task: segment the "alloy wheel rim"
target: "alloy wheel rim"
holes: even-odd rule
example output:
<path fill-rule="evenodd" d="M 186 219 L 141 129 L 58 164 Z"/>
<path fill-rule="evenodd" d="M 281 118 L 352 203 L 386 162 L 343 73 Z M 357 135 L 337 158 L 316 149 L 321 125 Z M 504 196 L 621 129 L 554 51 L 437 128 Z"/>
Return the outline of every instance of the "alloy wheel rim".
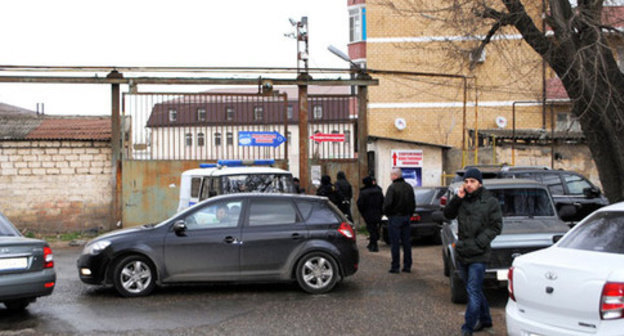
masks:
<path fill-rule="evenodd" d="M 151 282 L 152 276 L 150 268 L 146 263 L 139 261 L 135 261 L 125 265 L 121 272 L 120 277 L 121 283 L 124 289 L 129 292 L 135 294 L 143 292 L 147 288 Z"/>
<path fill-rule="evenodd" d="M 302 269 L 302 277 L 306 284 L 312 288 L 316 289 L 320 289 L 326 287 L 330 283 L 333 278 L 334 271 L 332 265 L 330 261 L 323 257 L 315 257 L 307 260 L 304 265 Z"/>

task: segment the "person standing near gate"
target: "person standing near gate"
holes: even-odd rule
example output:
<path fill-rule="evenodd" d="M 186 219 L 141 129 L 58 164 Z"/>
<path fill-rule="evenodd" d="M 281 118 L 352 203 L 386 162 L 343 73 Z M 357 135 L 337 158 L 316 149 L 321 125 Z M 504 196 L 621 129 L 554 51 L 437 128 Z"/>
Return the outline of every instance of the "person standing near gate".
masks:
<path fill-rule="evenodd" d="M 353 196 L 352 192 L 352 188 L 350 184 L 347 180 L 344 172 L 340 170 L 337 174 L 337 180 L 335 186 L 338 191 L 342 196 L 342 199 L 339 208 L 347 217 L 349 221 L 353 222 L 351 211 L 351 200 Z"/>
<path fill-rule="evenodd" d="M 359 197 L 357 203 L 358 210 L 366 222 L 367 231 L 369 232 L 369 243 L 367 247 L 370 252 L 379 252 L 378 246 L 380 223 L 382 215 L 384 198 L 381 188 L 373 184 L 373 179 L 370 177 L 365 177 L 362 181 L 365 187 L 360 190 Z"/>
<path fill-rule="evenodd" d="M 498 200 L 482 187 L 482 174 L 477 168 L 471 168 L 466 171 L 463 177 L 465 182 L 459 189 L 456 194 L 444 209 L 444 216 L 449 219 L 458 218 L 458 239 L 455 246 L 460 274 L 465 283 L 468 300 L 465 315 L 465 323 L 461 327 L 462 335 L 472 335 L 474 331 L 479 331 L 484 328 L 493 326 L 488 303 L 483 291 L 483 282 L 486 265 L 490 258 L 491 242 L 502 231 L 502 214 Z"/>
<path fill-rule="evenodd" d="M 400 261 L 400 246 L 403 246 L 403 267 L 402 271 L 407 273 L 411 272 L 412 261 L 411 240 L 411 230 L 409 221 L 416 208 L 414 191 L 411 185 L 406 182 L 402 176 L 402 170 L 396 167 L 391 169 L 391 176 L 392 184 L 388 187 L 383 205 L 383 211 L 388 218 L 388 230 L 391 247 L 391 267 L 388 273 L 399 273 Z"/>

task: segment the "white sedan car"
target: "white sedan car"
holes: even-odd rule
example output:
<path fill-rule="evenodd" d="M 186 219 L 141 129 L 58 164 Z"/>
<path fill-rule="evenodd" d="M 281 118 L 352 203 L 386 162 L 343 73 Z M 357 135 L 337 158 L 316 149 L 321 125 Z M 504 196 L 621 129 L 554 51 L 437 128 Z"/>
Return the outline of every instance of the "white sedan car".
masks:
<path fill-rule="evenodd" d="M 617 335 L 624 335 L 624 201 L 599 209 L 580 222 L 552 247 L 517 257 L 509 271 L 508 279 L 509 299 L 506 308 L 506 321 L 508 335 L 536 336 Z"/>

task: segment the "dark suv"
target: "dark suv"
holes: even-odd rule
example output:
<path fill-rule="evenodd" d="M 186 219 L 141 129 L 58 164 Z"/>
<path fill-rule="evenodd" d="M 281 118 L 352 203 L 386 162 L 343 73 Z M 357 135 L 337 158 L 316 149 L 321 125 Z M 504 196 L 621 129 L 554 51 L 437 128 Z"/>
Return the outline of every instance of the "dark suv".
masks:
<path fill-rule="evenodd" d="M 499 200 L 503 219 L 502 232 L 491 243 L 491 256 L 486 268 L 485 279 L 488 285 L 506 285 L 508 269 L 516 256 L 547 247 L 551 245 L 570 228 L 557 216 L 574 210 L 569 206 L 563 206 L 559 214 L 555 210 L 552 199 L 546 186 L 533 180 L 519 179 L 490 179 L 484 181 L 484 188 Z M 458 238 L 458 224 L 456 219 L 450 220 L 443 219 L 442 212 L 436 212 L 433 217 L 437 220 L 444 220 L 441 234 L 444 274 L 450 278 L 451 301 L 457 303 L 464 303 L 466 299 L 465 286 L 458 273 L 455 249 L 455 244 Z M 456 191 L 462 183 L 456 183 L 449 186 L 446 196 L 449 200 L 456 195 Z"/>
<path fill-rule="evenodd" d="M 325 198 L 313 196 L 277 194 L 241 193 L 213 197 L 181 212 L 157 225 L 149 225 L 112 232 L 96 238 L 87 244 L 77 262 L 80 279 L 87 284 L 112 284 L 122 296 L 147 296 L 156 285 L 190 282 L 296 281 L 303 290 L 310 293 L 324 293 L 329 291 L 342 279 L 355 273 L 358 267 L 359 257 L 354 230 L 339 210 Z"/>
<path fill-rule="evenodd" d="M 528 168 L 524 169 L 515 167 L 503 167 L 499 174 L 499 178 L 511 178 L 532 179 L 545 184 L 548 188 L 552 196 L 558 211 L 565 205 L 573 205 L 576 211 L 571 215 L 562 217 L 564 221 L 576 222 L 581 220 L 589 214 L 601 207 L 608 205 L 608 201 L 602 194 L 600 189 L 595 186 L 582 175 L 574 172 L 559 170 Z"/>
<path fill-rule="evenodd" d="M 581 220 L 589 214 L 601 207 L 608 205 L 608 201 L 601 192 L 601 190 L 580 174 L 574 172 L 562 170 L 554 170 L 541 166 L 504 166 L 489 165 L 487 166 L 468 166 L 461 170 L 457 171 L 452 183 L 462 181 L 465 170 L 470 167 L 475 167 L 482 170 L 483 179 L 502 178 L 512 178 L 531 179 L 547 185 L 558 211 L 565 205 L 572 205 L 575 209 L 574 213 L 568 212 L 562 219 L 568 222 L 576 222 Z"/>

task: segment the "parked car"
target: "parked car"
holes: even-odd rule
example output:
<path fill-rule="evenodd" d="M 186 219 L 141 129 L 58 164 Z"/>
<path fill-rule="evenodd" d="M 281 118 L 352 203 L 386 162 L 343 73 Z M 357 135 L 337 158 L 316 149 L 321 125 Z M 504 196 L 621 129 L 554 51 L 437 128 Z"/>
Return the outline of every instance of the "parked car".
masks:
<path fill-rule="evenodd" d="M 503 168 L 499 174 L 499 178 L 515 178 L 532 179 L 547 185 L 554 200 L 557 210 L 561 209 L 563 206 L 570 205 L 574 206 L 575 211 L 562 218 L 564 221 L 575 222 L 579 221 L 597 209 L 609 204 L 599 188 L 595 186 L 582 175 L 571 171 L 533 168 L 524 169 L 507 167 L 509 168 Z"/>
<path fill-rule="evenodd" d="M 487 165 L 483 166 L 468 166 L 463 169 L 456 172 L 453 183 L 462 181 L 465 170 L 471 167 L 475 167 L 482 170 L 483 179 L 502 178 L 512 178 L 531 179 L 547 185 L 549 189 L 557 210 L 561 209 L 564 205 L 570 205 L 574 206 L 575 212 L 566 211 L 567 214 L 562 219 L 573 224 L 581 220 L 589 214 L 602 206 L 608 205 L 608 201 L 599 188 L 595 186 L 586 178 L 582 175 L 575 172 L 560 170 L 553 170 L 544 166 L 528 166 Z"/>
<path fill-rule="evenodd" d="M 0 301 L 10 310 L 22 310 L 39 297 L 50 295 L 53 291 L 56 280 L 56 274 L 54 268 L 53 254 L 48 244 L 44 241 L 36 239 L 25 238 L 1 212 L 0 214 Z"/>
<path fill-rule="evenodd" d="M 550 335 L 554 336 L 607 335 L 623 335 L 624 328 L 624 203 L 622 202 L 599 209 L 577 225 L 552 247 L 516 258 L 508 273 L 509 285 L 509 298 L 506 308 L 506 322 L 508 335 Z"/>
<path fill-rule="evenodd" d="M 506 285 L 507 271 L 515 257 L 530 252 L 550 246 L 570 228 L 558 216 L 547 187 L 533 180 L 519 179 L 492 179 L 484 181 L 484 188 L 499 200 L 503 218 L 503 225 L 502 232 L 491 243 L 491 256 L 486 268 L 485 279 L 486 285 L 501 286 Z M 465 286 L 457 270 L 457 257 L 454 247 L 458 237 L 458 226 L 457 219 L 444 221 L 441 234 L 444 269 L 444 274 L 450 278 L 451 301 L 455 303 L 462 303 L 466 302 Z M 456 190 L 460 187 L 461 183 L 450 185 L 446 195 L 450 202 L 451 197 L 456 197 Z M 439 212 L 434 215 L 435 220 L 443 218 L 443 214 Z M 561 212 L 571 211 L 570 207 L 563 207 Z"/>
<path fill-rule="evenodd" d="M 354 230 L 340 211 L 324 197 L 289 194 L 238 193 L 213 197 L 173 216 L 157 225 L 147 225 L 112 232 L 96 238 L 87 244 L 77 262 L 80 279 L 87 284 L 113 285 L 122 296 L 147 296 L 157 285 L 192 282 L 296 281 L 303 290 L 310 293 L 324 293 L 329 291 L 342 279 L 355 273 L 358 267 L 359 257 Z"/>
<path fill-rule="evenodd" d="M 418 187 L 414 188 L 416 204 L 415 212 L 410 219 L 410 223 L 412 239 L 425 238 L 430 240 L 437 244 L 441 243 L 440 236 L 441 222 L 437 222 L 432 219 L 432 213 L 441 209 L 440 197 L 445 194 L 447 187 L 437 186 L 435 187 Z M 388 224 L 387 217 L 383 216 L 381 224 L 382 238 L 389 245 Z"/>

